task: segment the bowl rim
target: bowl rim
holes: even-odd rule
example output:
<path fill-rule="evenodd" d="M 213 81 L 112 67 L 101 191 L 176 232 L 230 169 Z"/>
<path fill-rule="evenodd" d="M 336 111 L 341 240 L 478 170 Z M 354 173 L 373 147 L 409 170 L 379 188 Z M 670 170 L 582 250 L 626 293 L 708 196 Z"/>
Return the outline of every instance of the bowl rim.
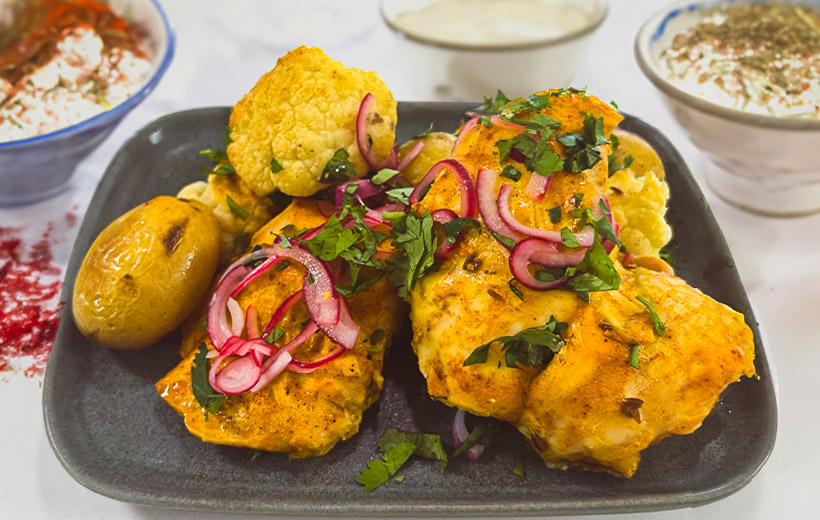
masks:
<path fill-rule="evenodd" d="M 402 35 L 406 38 L 423 45 L 445 49 L 464 51 L 489 52 L 501 52 L 538 49 L 560 44 L 581 38 L 597 30 L 608 17 L 610 6 L 609 0 L 596 0 L 598 4 L 598 9 L 595 15 L 584 27 L 558 37 L 538 40 L 531 42 L 503 44 L 491 44 L 473 45 L 452 43 L 426 38 L 408 32 L 397 25 L 386 15 L 384 4 L 391 0 L 381 0 L 379 11 L 382 18 L 386 25 L 394 32 Z"/>
<path fill-rule="evenodd" d="M 0 151 L 17 148 L 25 148 L 68 137 L 94 127 L 100 126 L 123 117 L 130 111 L 142 102 L 153 90 L 164 75 L 170 64 L 175 50 L 175 36 L 170 24 L 169 18 L 158 0 L 147 0 L 148 3 L 152 4 L 161 17 L 163 27 L 167 37 L 167 41 L 161 62 L 152 75 L 142 88 L 122 103 L 97 115 L 52 132 L 23 139 L 0 142 Z"/>
<path fill-rule="evenodd" d="M 662 34 L 668 21 L 686 11 L 694 11 L 707 6 L 714 6 L 722 4 L 755 3 L 751 0 L 680 0 L 654 13 L 639 29 L 635 39 L 634 48 L 635 58 L 643 74 L 664 94 L 681 104 L 716 117 L 747 125 L 775 129 L 812 132 L 820 130 L 820 119 L 801 119 L 780 117 L 764 114 L 757 114 L 721 105 L 694 95 L 674 85 L 659 72 L 657 65 L 651 57 L 650 50 L 652 41 Z"/>

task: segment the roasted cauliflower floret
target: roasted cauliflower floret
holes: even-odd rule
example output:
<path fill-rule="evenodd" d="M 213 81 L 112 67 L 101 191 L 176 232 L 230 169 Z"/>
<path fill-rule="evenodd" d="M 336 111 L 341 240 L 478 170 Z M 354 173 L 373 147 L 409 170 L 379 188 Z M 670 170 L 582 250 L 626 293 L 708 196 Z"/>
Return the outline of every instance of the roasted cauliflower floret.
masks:
<path fill-rule="evenodd" d="M 627 251 L 639 255 L 658 256 L 660 250 L 671 238 L 672 232 L 664 217 L 670 189 L 665 181 L 665 171 L 660 158 L 648 143 L 636 135 L 618 130 L 613 133 L 619 140 L 619 145 L 616 151 L 616 164 L 623 165 L 628 156 L 632 156 L 633 160 L 629 166 L 614 173 L 609 179 L 607 194 L 612 206 L 615 218 L 621 225 L 620 238 Z"/>
<path fill-rule="evenodd" d="M 252 235 L 269 221 L 276 214 L 277 209 L 269 198 L 257 195 L 236 175 L 221 175 L 211 174 L 207 181 L 197 181 L 182 188 L 176 197 L 183 199 L 197 200 L 210 208 L 219 222 L 222 229 L 222 239 L 220 260 L 223 263 L 244 250 L 249 242 Z M 236 203 L 233 210 L 228 203 L 228 197 Z"/>
<path fill-rule="evenodd" d="M 358 177 L 367 173 L 368 167 L 359 151 L 356 140 L 356 119 L 360 104 L 368 91 L 376 97 L 375 114 L 378 128 L 368 135 L 375 153 L 381 157 L 388 157 L 394 143 L 397 104 L 392 94 L 376 73 L 347 67 L 329 57 L 320 49 L 301 46 L 280 58 L 273 70 L 264 75 L 257 83 L 233 108 L 230 119 L 232 143 L 228 147 L 228 156 L 240 177 L 260 196 L 278 190 L 293 196 L 310 196 L 326 186 L 320 179 L 325 166 L 338 150 L 345 149 Z"/>

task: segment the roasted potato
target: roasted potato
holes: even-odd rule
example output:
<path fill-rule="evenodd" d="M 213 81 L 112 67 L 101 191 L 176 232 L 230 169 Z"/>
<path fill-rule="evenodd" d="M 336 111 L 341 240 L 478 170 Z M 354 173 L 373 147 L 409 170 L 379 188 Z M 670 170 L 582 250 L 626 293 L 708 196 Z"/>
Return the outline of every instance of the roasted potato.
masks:
<path fill-rule="evenodd" d="M 425 146 L 419 154 L 403 169 L 402 174 L 410 183 L 414 185 L 420 182 L 434 164 L 450 156 L 456 140 L 455 136 L 451 134 L 443 132 L 432 132 L 425 136 L 413 138 L 400 146 L 398 152 L 399 161 L 403 160 L 409 153 L 419 142 L 423 142 Z"/>
<path fill-rule="evenodd" d="M 196 201 L 186 201 L 167 196 L 160 196 L 132 209 L 105 228 L 91 246 L 80 267 L 75 283 L 73 297 L 73 317 L 80 331 L 91 340 L 107 347 L 128 350 L 140 349 L 151 345 L 179 326 L 203 296 L 216 270 L 220 252 L 221 232 L 219 223 L 207 207 Z"/>

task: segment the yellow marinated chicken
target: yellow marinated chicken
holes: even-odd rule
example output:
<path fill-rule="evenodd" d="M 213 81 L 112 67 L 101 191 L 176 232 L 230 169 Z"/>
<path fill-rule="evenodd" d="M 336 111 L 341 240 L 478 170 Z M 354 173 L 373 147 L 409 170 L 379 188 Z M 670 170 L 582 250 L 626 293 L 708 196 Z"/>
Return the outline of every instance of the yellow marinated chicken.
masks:
<path fill-rule="evenodd" d="M 508 251 L 485 230 L 481 234 L 471 228 L 459 246 L 439 270 L 424 277 L 410 294 L 411 316 L 414 332 L 413 347 L 419 359 L 420 370 L 426 376 L 431 397 L 474 414 L 492 416 L 514 423 L 523 410 L 527 389 L 538 371 L 533 368 L 507 368 L 500 360 L 503 356 L 497 346 L 491 348 L 488 363 L 463 367 L 463 362 L 475 348 L 500 336 L 513 334 L 523 329 L 545 324 L 552 314 L 560 321 L 570 321 L 584 303 L 569 291 L 537 291 L 528 289 L 515 282 L 509 268 Z M 532 200 L 524 192 L 532 174 L 509 159 L 499 164 L 495 145 L 497 141 L 514 137 L 522 131 L 504 126 L 477 126 L 463 137 L 453 156 L 461 161 L 475 180 L 478 169 L 489 168 L 499 171 L 508 164 L 515 165 L 523 176 L 517 183 L 505 178 L 500 181 L 512 185 L 511 210 L 516 219 L 529 225 L 556 230 L 577 224 L 571 213 L 577 207 L 592 208 L 607 179 L 607 167 L 605 159 L 593 168 L 582 173 L 555 172 L 548 194 L 541 200 Z M 561 133 L 582 132 L 584 112 L 602 118 L 607 136 L 622 118 L 612 107 L 594 98 L 570 91 L 554 91 L 547 114 L 561 123 Z M 441 176 L 418 206 L 419 210 L 445 208 L 458 211 L 460 198 L 456 180 L 451 176 Z M 561 223 L 552 224 L 548 216 L 549 208 L 562 206 Z M 576 207 L 576 193 L 585 195 Z M 607 157 L 609 147 L 603 146 L 602 157 Z M 520 297 L 509 287 L 512 282 Z"/>
<path fill-rule="evenodd" d="M 590 294 L 591 302 L 570 326 L 566 344 L 545 370 L 538 375 L 529 389 L 525 409 L 517 425 L 530 444 L 550 466 L 562 468 L 573 466 L 631 476 L 640 463 L 640 451 L 668 436 L 693 433 L 709 414 L 726 386 L 744 376 L 755 376 L 753 339 L 742 315 L 703 294 L 675 276 L 638 267 L 633 270 L 619 269 L 622 281 L 620 290 Z M 666 328 L 662 336 L 657 337 L 646 309 L 635 299 L 639 294 L 650 301 Z M 637 344 L 637 368 L 629 363 L 633 346 Z"/>
<path fill-rule="evenodd" d="M 364 412 L 379 396 L 383 382 L 381 372 L 385 349 L 399 329 L 406 310 L 385 277 L 367 290 L 348 299 L 353 320 L 361 327 L 354 349 L 309 373 L 297 373 L 286 370 L 258 391 L 228 396 L 217 413 L 206 414 L 192 393 L 191 371 L 199 342 L 205 342 L 212 349 L 206 334 L 197 327 L 189 327 L 183 340 L 183 360 L 156 384 L 157 391 L 184 419 L 189 431 L 206 442 L 288 453 L 293 458 L 318 456 L 327 452 L 339 441 L 348 439 L 357 432 Z M 256 310 L 259 329 L 263 329 L 275 311 L 286 298 L 301 288 L 305 269 L 295 261 L 282 269 L 272 268 L 242 291 L 236 300 L 245 312 L 251 304 Z M 312 200 L 295 199 L 294 203 L 254 235 L 253 244 L 270 244 L 277 233 L 291 224 L 297 229 L 314 227 L 326 221 Z M 305 361 L 318 359 L 334 350 L 337 345 L 319 331 L 292 352 L 293 358 Z M 297 335 L 308 316 L 304 303 L 296 303 L 276 326 L 286 332 L 282 339 L 282 345 Z M 384 334 L 373 334 L 380 329 Z"/>
<path fill-rule="evenodd" d="M 742 316 L 671 275 L 671 269 L 657 257 L 657 250 L 670 236 L 655 221 L 662 220 L 668 193 L 657 189 L 658 201 L 647 218 L 629 208 L 640 197 L 641 189 L 625 192 L 620 209 L 632 217 L 626 228 L 634 230 L 636 238 L 652 239 L 627 270 L 614 260 L 613 267 L 621 277 L 620 289 L 589 293 L 589 304 L 568 290 L 532 290 L 522 286 L 510 271 L 509 251 L 486 230 L 470 229 L 441 268 L 424 276 L 409 294 L 414 335 L 413 345 L 431 397 L 477 415 L 492 416 L 515 424 L 549 465 L 560 467 L 576 466 L 631 476 L 637 467 L 643 449 L 669 435 L 690 433 L 701 424 L 727 385 L 743 376 L 755 375 L 753 337 Z M 521 163 L 499 160 L 497 142 L 519 136 L 523 129 L 504 124 L 478 125 L 462 136 L 453 156 L 465 166 L 473 180 L 482 167 L 499 171 L 512 164 L 521 176 L 518 181 L 502 176 L 491 189 L 493 202 L 498 198 L 500 183 L 509 185 L 510 212 L 520 223 L 543 230 L 581 232 L 578 209 L 597 211 L 600 198 L 609 189 L 608 166 L 609 145 L 599 146 L 600 162 L 581 172 L 554 172 L 548 192 L 542 199 L 530 197 L 526 190 L 532 175 Z M 548 323 L 552 317 L 570 326 L 562 335 L 566 343 L 545 370 L 530 366 L 508 367 L 502 345 L 494 339 Z M 543 112 L 561 123 L 555 134 L 580 133 L 587 113 L 603 120 L 603 132 L 608 138 L 621 116 L 601 101 L 578 92 L 555 91 Z M 460 191 L 453 175 L 441 176 L 415 210 L 460 209 Z M 649 175 L 642 165 L 651 159 L 647 151 L 629 139 L 624 149 L 640 151 L 632 169 L 621 174 L 624 181 Z M 486 361 L 463 365 L 477 347 L 489 344 Z M 667 329 L 658 338 L 649 307 L 655 310 Z M 663 169 L 650 171 L 653 179 L 663 184 Z M 566 159 L 566 149 L 556 142 L 553 148 Z M 638 368 L 631 366 L 633 344 L 636 349 Z M 549 210 L 560 206 L 560 219 L 554 219 Z M 557 251 L 578 251 L 558 244 Z"/>

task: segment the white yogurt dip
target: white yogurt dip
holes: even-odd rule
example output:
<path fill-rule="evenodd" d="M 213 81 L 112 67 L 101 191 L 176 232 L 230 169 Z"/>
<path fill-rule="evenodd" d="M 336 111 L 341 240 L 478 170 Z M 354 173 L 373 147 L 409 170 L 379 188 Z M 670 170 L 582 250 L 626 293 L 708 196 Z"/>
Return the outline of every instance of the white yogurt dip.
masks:
<path fill-rule="evenodd" d="M 671 83 L 685 91 L 714 103 L 752 113 L 787 118 L 820 119 L 820 9 L 802 5 L 776 4 L 736 4 L 706 11 L 700 23 L 676 35 L 671 46 L 661 55 L 661 65 Z"/>
<path fill-rule="evenodd" d="M 437 0 L 420 8 L 399 13 L 394 20 L 395 25 L 404 32 L 414 37 L 435 42 L 471 46 L 527 44 L 551 40 L 578 31 L 589 25 L 595 13 L 589 2 L 580 2 L 576 0 Z"/>
<path fill-rule="evenodd" d="M 145 84 L 151 73 L 152 63 L 144 55 L 124 48 L 106 46 L 101 36 L 91 25 L 80 23 L 63 29 L 56 38 L 47 60 L 32 67 L 24 68 L 25 73 L 13 83 L 0 77 L 0 142 L 15 141 L 53 132 L 93 117 L 121 104 L 133 95 Z"/>

